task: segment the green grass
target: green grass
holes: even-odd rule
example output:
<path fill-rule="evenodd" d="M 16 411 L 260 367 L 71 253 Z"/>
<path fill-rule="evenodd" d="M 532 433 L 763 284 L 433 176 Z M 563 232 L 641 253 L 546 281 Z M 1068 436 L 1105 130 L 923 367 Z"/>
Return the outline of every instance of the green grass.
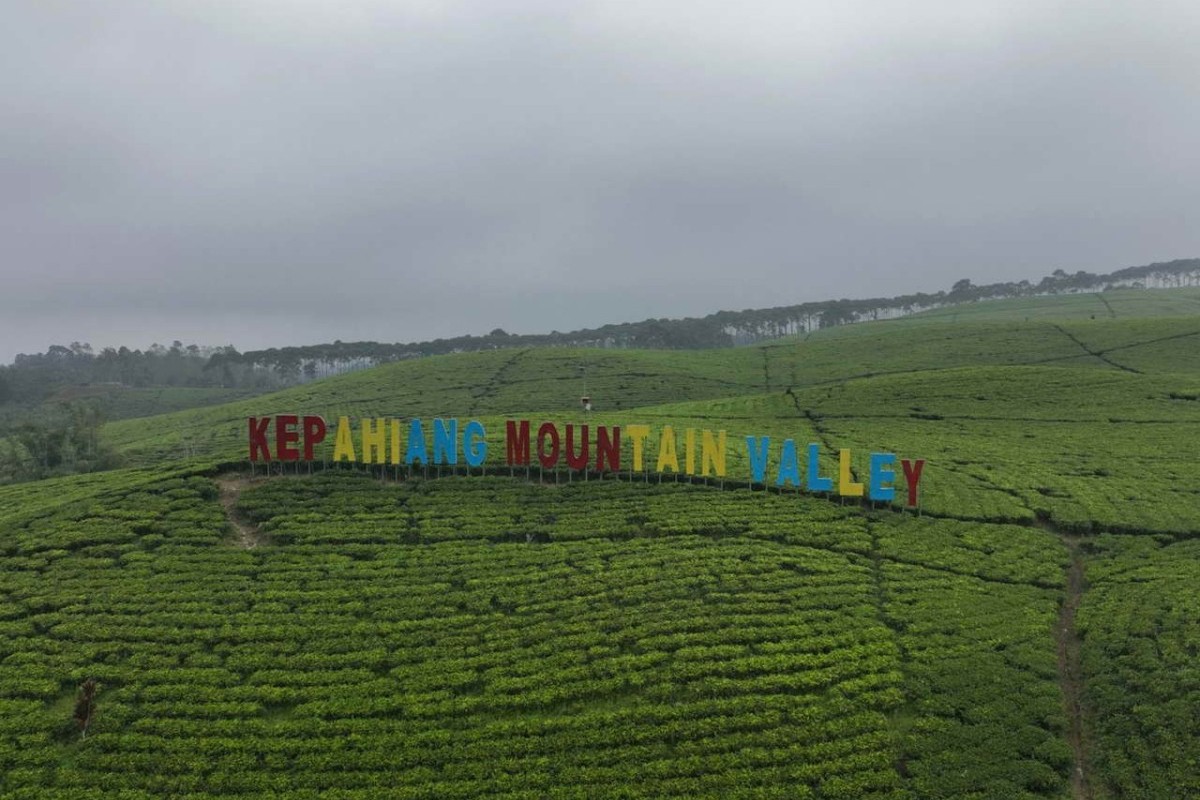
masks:
<path fill-rule="evenodd" d="M 248 552 L 229 545 L 213 485 L 204 479 L 165 479 L 96 504 L 78 501 L 6 529 L 7 585 L 0 623 L 0 692 L 7 712 L 0 723 L 0 790 L 60 796 L 89 789 L 140 793 L 342 791 L 349 797 L 375 796 L 380 781 L 396 788 L 391 796 L 722 796 L 751 789 L 760 797 L 901 797 L 979 790 L 1014 797 L 1059 797 L 1065 769 L 1049 621 L 1054 616 L 1064 552 L 1055 541 L 1031 531 L 984 525 L 961 529 L 887 514 L 871 518 L 821 501 L 631 483 L 538 487 L 507 479 L 463 479 L 393 485 L 348 473 L 270 482 L 246 494 L 242 509 L 272 536 L 273 545 Z M 85 743 L 61 733 L 64 696 L 87 675 L 101 681 L 100 714 Z M 1019 704 L 993 692 L 997 686 L 1020 692 Z"/>
<path fill-rule="evenodd" d="M 19 797 L 480 797 L 1067 797 L 1073 763 L 1056 638 L 1070 552 L 1064 536 L 1080 536 L 1087 583 L 1078 611 L 1089 778 L 1099 797 L 1151 798 L 1200 794 L 1197 571 L 1200 567 L 1200 463 L 1195 459 L 1200 396 L 1200 292 L 1173 290 L 1008 301 L 817 332 L 806 339 L 711 352 L 504 350 L 403 362 L 229 404 L 110 424 L 105 431 L 130 464 L 126 470 L 0 488 L 0 795 Z M 454 478 L 396 483 L 350 469 L 263 481 L 241 493 L 237 512 L 267 539 L 253 551 L 237 547 L 210 476 L 214 464 L 245 459 L 245 417 L 294 412 L 353 416 L 481 418 L 489 428 L 491 465 L 501 461 L 506 417 L 579 423 L 582 394 L 596 402 L 589 425 L 642 423 L 728 430 L 730 480 L 724 488 L 566 475 Z M 734 487 L 748 474 L 744 435 L 822 443 L 829 475 L 837 447 L 852 448 L 860 474 L 872 449 L 927 459 L 921 516 L 830 499 Z M 74 687 L 87 675 L 101 680 L 100 717 L 83 743 L 67 727 Z"/>
<path fill-rule="evenodd" d="M 1084 638 L 1084 664 L 1088 674 L 1087 696 L 1093 711 L 1097 762 L 1117 796 L 1131 798 L 1200 797 L 1200 615 L 1196 601 L 1196 588 L 1200 581 L 1200 540 L 1176 542 L 1145 536 L 1105 536 L 1090 545 L 1089 588 L 1080 611 L 1079 626 Z"/>
<path fill-rule="evenodd" d="M 857 378 L 925 372 L 969 366 L 1060 366 L 1086 376 L 1089 371 L 1119 372 L 1123 370 L 1086 350 L 1073 336 L 1112 360 L 1123 359 L 1149 375 L 1181 374 L 1174 386 L 1190 392 L 1200 381 L 1199 319 L 1114 320 L 1105 327 L 1015 323 L 941 324 L 907 327 L 888 322 L 846 326 L 856 332 L 812 341 L 713 351 L 618 351 L 563 349 L 502 350 L 407 361 L 228 404 L 142 420 L 129 420 L 108 425 L 107 435 L 134 465 L 160 463 L 184 455 L 229 459 L 245 444 L 245 417 L 283 413 L 319 413 L 326 416 L 467 417 L 551 412 L 578 416 L 581 395 L 591 396 L 596 410 L 629 416 L 629 410 L 688 401 L 717 399 L 811 387 L 844 387 Z M 1012 405 L 990 410 L 1001 416 L 1014 416 Z"/>

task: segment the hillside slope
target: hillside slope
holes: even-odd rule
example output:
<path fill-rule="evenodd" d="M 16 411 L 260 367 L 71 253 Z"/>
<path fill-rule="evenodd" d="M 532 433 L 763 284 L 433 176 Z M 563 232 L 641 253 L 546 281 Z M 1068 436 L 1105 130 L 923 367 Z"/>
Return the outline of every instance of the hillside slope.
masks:
<path fill-rule="evenodd" d="M 1057 323 L 991 322 L 905 326 L 896 321 L 847 326 L 836 335 L 759 347 L 704 351 L 618 351 L 566 349 L 503 350 L 407 361 L 321 381 L 231 404 L 108 425 L 106 434 L 136 464 L 157 463 L 187 455 L 230 459 L 245 440 L 244 418 L 278 413 L 319 413 L 326 416 L 461 417 L 541 412 L 576 413 L 582 396 L 590 396 L 597 411 L 621 411 L 666 403 L 722 398 L 840 383 L 854 378 L 981 365 L 1053 365 L 1128 372 L 1200 374 L 1200 318 L 1164 318 Z"/>
<path fill-rule="evenodd" d="M 500 351 L 407 362 L 232 404 L 108 426 L 130 469 L 0 488 L 0 795 L 23 797 L 501 797 L 1056 798 L 1200 796 L 1200 687 L 1194 666 L 1200 619 L 1193 588 L 1200 573 L 1200 467 L 1193 454 L 1200 414 L 1200 317 L 878 322 L 764 347 L 705 352 Z M 291 411 L 357 416 L 478 416 L 490 431 L 492 475 L 394 481 L 401 469 L 357 466 L 253 480 L 244 472 L 246 416 Z M 507 416 L 603 424 L 649 423 L 651 452 L 664 424 L 729 431 L 729 479 L 702 486 L 633 472 L 626 451 L 621 477 L 501 469 Z M 859 475 L 872 449 L 928 459 L 920 515 L 778 487 L 773 468 L 749 490 L 745 436 L 820 443 L 829 475 L 837 449 L 851 448 Z M 70 724 L 77 685 L 93 676 L 102 688 L 86 740 Z M 592 395 L 599 409 L 582 421 L 580 395 Z"/>

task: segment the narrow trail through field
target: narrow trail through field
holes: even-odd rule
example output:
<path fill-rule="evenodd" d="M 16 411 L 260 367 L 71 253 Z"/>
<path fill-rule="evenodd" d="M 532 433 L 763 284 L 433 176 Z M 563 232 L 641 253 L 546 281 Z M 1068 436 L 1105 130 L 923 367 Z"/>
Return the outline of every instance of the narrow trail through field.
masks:
<path fill-rule="evenodd" d="M 467 413 L 469 417 L 475 414 L 484 400 L 494 398 L 501 387 L 512 383 L 506 380 L 508 372 L 525 356 L 530 352 L 531 348 L 524 348 L 517 351 L 500 365 L 489 381 L 482 386 L 482 390 L 477 394 L 473 396 L 472 401 Z"/>
<path fill-rule="evenodd" d="M 261 534 L 257 527 L 245 520 L 237 508 L 237 501 L 242 490 L 250 483 L 246 477 L 226 475 L 216 480 L 219 491 L 219 499 L 228 522 L 237 534 L 238 545 L 246 549 L 253 549 L 258 546 L 265 543 L 265 539 Z"/>
<path fill-rule="evenodd" d="M 1054 631 L 1057 653 L 1057 673 L 1068 723 L 1066 734 L 1073 758 L 1070 779 L 1072 800 L 1092 800 L 1096 797 L 1088 756 L 1084 720 L 1083 695 L 1083 673 L 1081 659 L 1081 641 L 1074 622 L 1086 587 L 1084 558 L 1080 545 L 1080 536 L 1062 530 L 1050 521 L 1039 516 L 1036 525 L 1058 539 L 1068 551 L 1069 562 L 1065 578 L 1066 593 Z M 835 450 L 827 431 L 823 427 L 821 418 L 802 406 L 790 389 L 785 393 L 790 395 L 798 413 L 807 419 L 825 447 L 830 450 Z"/>
<path fill-rule="evenodd" d="M 1067 572 L 1066 596 L 1061 609 L 1056 631 L 1058 666 L 1058 674 L 1068 718 L 1067 739 L 1072 752 L 1074 765 L 1071 776 L 1072 800 L 1090 800 L 1095 796 L 1091 784 L 1083 722 L 1083 680 L 1081 660 L 1081 640 L 1075 627 L 1075 619 L 1085 588 L 1084 562 L 1079 537 L 1059 532 L 1059 538 L 1069 551 L 1070 561 Z"/>
<path fill-rule="evenodd" d="M 1088 749 L 1089 742 L 1085 729 L 1085 714 L 1083 701 L 1084 679 L 1081 657 L 1082 642 L 1074 622 L 1087 587 L 1085 572 L 1085 558 L 1081 547 L 1082 537 L 1061 528 L 1045 516 L 1037 514 L 1032 524 L 1056 537 L 1067 551 L 1069 558 L 1065 576 L 1065 595 L 1054 630 L 1057 656 L 1057 675 L 1067 721 L 1066 738 L 1072 754 L 1072 765 L 1070 779 L 1072 800 L 1092 800 L 1098 796 L 1106 796 L 1095 787 L 1102 782 L 1091 770 Z M 1019 494 L 1001 487 L 994 487 L 1020 498 Z"/>

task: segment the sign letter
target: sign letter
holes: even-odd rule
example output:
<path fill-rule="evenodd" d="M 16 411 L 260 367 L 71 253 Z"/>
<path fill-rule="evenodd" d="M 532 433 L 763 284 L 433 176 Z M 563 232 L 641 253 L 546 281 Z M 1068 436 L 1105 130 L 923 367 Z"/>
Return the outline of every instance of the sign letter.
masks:
<path fill-rule="evenodd" d="M 537 453 L 539 461 L 543 468 L 550 469 L 556 466 L 559 458 L 560 446 L 559 436 L 553 423 L 545 422 L 539 428 L 537 438 Z M 545 450 L 545 441 L 548 437 L 552 448 L 548 454 Z"/>
<path fill-rule="evenodd" d="M 624 430 L 633 443 L 633 454 L 632 469 L 635 471 L 640 471 L 644 469 L 643 456 L 643 449 L 645 442 L 649 435 L 650 431 L 649 426 L 639 424 L 635 425 L 627 425 Z"/>
<path fill-rule="evenodd" d="M 572 469 L 579 470 L 586 469 L 590 455 L 589 429 L 587 425 L 581 425 L 581 446 L 579 456 L 574 455 L 574 425 L 568 424 L 566 428 L 566 458 L 568 466 Z"/>
<path fill-rule="evenodd" d="M 435 418 L 434 423 L 433 448 L 433 460 L 435 464 L 457 465 L 457 449 L 458 419 L 452 419 L 447 421 L 440 418 Z"/>
<path fill-rule="evenodd" d="M 809 452 L 808 477 L 808 490 L 812 492 L 831 492 L 833 489 L 833 482 L 831 478 L 820 476 L 819 467 L 819 454 L 820 446 L 814 443 L 810 443 L 808 448 Z"/>
<path fill-rule="evenodd" d="M 904 458 L 901 462 L 906 479 L 908 490 L 908 508 L 917 507 L 919 495 L 918 489 L 921 478 L 925 460 L 921 459 L 910 462 L 910 461 Z"/>
<path fill-rule="evenodd" d="M 659 450 L 656 467 L 657 472 L 663 472 L 665 467 L 670 467 L 673 472 L 678 473 L 679 469 L 678 459 L 676 453 L 676 441 L 672 426 L 664 426 L 660 435 Z"/>
<path fill-rule="evenodd" d="M 719 431 L 715 441 L 711 431 L 706 429 L 702 432 L 702 447 L 701 470 L 702 475 L 707 476 L 711 467 L 715 472 L 716 476 L 723 478 L 726 474 L 726 430 Z"/>
<path fill-rule="evenodd" d="M 370 418 L 364 418 L 360 420 L 363 463 L 367 464 L 376 463 L 383 464 L 386 460 L 385 454 L 386 420 L 382 418 L 376 420 L 374 426 Z"/>
<path fill-rule="evenodd" d="M 419 418 L 415 418 L 410 421 L 410 425 L 405 458 L 405 464 L 410 466 L 419 459 L 423 467 L 429 466 L 429 461 L 422 424 Z"/>
<path fill-rule="evenodd" d="M 608 469 L 619 472 L 621 468 L 620 453 L 620 428 L 615 426 L 610 429 L 605 426 L 599 426 L 597 433 L 597 447 L 596 470 L 603 472 L 606 468 L 605 464 L 607 459 Z"/>
<path fill-rule="evenodd" d="M 470 467 L 478 467 L 482 465 L 486 458 L 488 448 L 484 426 L 480 421 L 472 420 L 466 424 L 463 435 L 464 443 L 464 456 L 467 463 Z"/>
<path fill-rule="evenodd" d="M 314 446 L 324 441 L 327 431 L 326 424 L 323 418 L 318 416 L 305 416 L 303 420 L 304 440 L 304 461 L 314 461 Z"/>
<path fill-rule="evenodd" d="M 892 485 L 895 479 L 894 465 L 895 455 L 891 453 L 871 453 L 870 458 L 870 500 L 875 501 L 890 502 L 894 500 L 895 490 Z"/>
<path fill-rule="evenodd" d="M 271 418 L 266 416 L 260 420 L 251 416 L 248 420 L 249 436 L 249 457 L 251 462 L 258 462 L 260 453 L 265 461 L 270 461 L 271 457 L 266 440 L 266 434 Z"/>
<path fill-rule="evenodd" d="M 768 456 L 770 436 L 763 436 L 759 442 L 756 436 L 746 436 L 752 483 L 764 483 Z"/>
<path fill-rule="evenodd" d="M 794 440 L 789 438 L 784 441 L 781 449 L 780 460 L 776 484 L 781 487 L 788 483 L 798 487 L 800 482 L 798 458 Z"/>
<path fill-rule="evenodd" d="M 299 457 L 299 450 L 294 446 L 299 440 L 299 432 L 293 428 L 299 423 L 298 417 L 294 415 L 278 415 L 276 419 L 276 457 L 282 461 L 296 461 Z"/>
<path fill-rule="evenodd" d="M 506 423 L 506 461 L 508 466 L 521 465 L 530 465 L 530 453 L 529 420 L 521 420 L 518 428 L 518 423 L 509 419 Z"/>
<path fill-rule="evenodd" d="M 340 416 L 338 422 L 338 426 L 335 436 L 335 445 L 333 458 L 334 462 L 339 462 L 345 459 L 352 463 L 357 460 L 351 434 L 351 429 L 348 416 Z"/>
<path fill-rule="evenodd" d="M 839 479 L 839 494 L 843 496 L 860 497 L 864 495 L 864 485 L 853 480 L 851 469 L 851 449 L 841 449 L 839 455 L 840 474 Z"/>

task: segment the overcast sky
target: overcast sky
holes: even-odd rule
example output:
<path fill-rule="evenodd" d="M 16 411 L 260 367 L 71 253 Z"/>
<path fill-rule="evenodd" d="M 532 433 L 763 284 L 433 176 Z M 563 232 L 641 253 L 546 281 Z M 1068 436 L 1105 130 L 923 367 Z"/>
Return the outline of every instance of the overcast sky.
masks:
<path fill-rule="evenodd" d="M 406 341 L 489 331 L 544 332 L 639 319 L 946 288 L 962 276 L 978 282 L 1040 277 L 1056 268 L 1097 272 L 1200 254 L 1200 4 L 1193 2 L 830 0 L 826 2 L 476 2 L 241 0 L 237 2 L 20 0 L 5 3 L 0 44 L 0 361 L 72 340 L 136 347 L 174 340 L 247 348 L 341 340 Z"/>

